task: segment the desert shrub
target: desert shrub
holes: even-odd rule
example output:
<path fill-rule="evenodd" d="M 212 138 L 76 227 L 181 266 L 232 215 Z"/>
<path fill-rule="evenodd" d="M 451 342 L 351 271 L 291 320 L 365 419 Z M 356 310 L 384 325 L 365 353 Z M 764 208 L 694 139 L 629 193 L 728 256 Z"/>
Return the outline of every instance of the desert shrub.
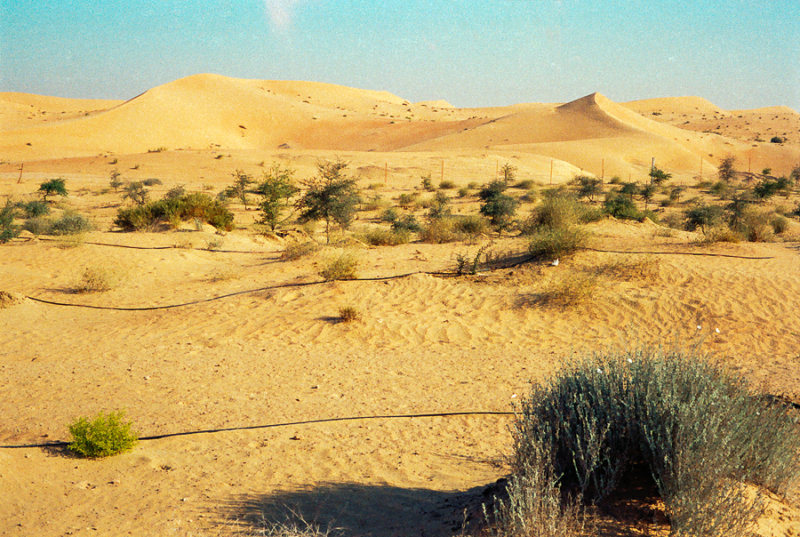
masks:
<path fill-rule="evenodd" d="M 358 259 L 353 252 L 344 251 L 337 256 L 328 259 L 319 273 L 326 281 L 341 280 L 349 280 L 357 278 Z"/>
<path fill-rule="evenodd" d="M 456 233 L 460 233 L 468 235 L 478 235 L 486 232 L 489 226 L 487 220 L 479 215 L 461 215 L 452 217 L 453 228 Z"/>
<path fill-rule="evenodd" d="M 394 231 L 399 232 L 408 232 L 413 233 L 421 231 L 421 227 L 413 214 L 406 214 L 395 219 L 391 224 Z"/>
<path fill-rule="evenodd" d="M 164 199 L 179 199 L 184 197 L 187 193 L 185 187 L 182 185 L 178 185 L 171 188 L 164 194 Z"/>
<path fill-rule="evenodd" d="M 9 200 L 4 207 L 0 209 L 0 243 L 5 243 L 18 236 L 20 231 L 18 226 L 14 225 L 14 219 L 16 214 L 14 205 Z"/>
<path fill-rule="evenodd" d="M 291 198 L 297 191 L 293 178 L 294 172 L 288 168 L 282 168 L 276 162 L 269 170 L 264 172 L 262 181 L 255 191 L 262 197 L 259 207 L 262 214 L 261 223 L 269 226 L 274 231 L 281 221 L 281 215 L 288 206 Z"/>
<path fill-rule="evenodd" d="M 144 186 L 148 186 L 149 187 L 163 184 L 161 180 L 157 178 L 148 178 L 142 181 L 142 182 Z"/>
<path fill-rule="evenodd" d="M 51 223 L 49 219 L 42 217 L 28 218 L 23 224 L 23 229 L 24 229 L 36 235 L 49 234 L 50 225 Z"/>
<path fill-rule="evenodd" d="M 523 233 L 527 234 L 534 233 L 541 228 L 554 229 L 563 229 L 568 228 L 577 224 L 582 211 L 580 203 L 572 197 L 566 196 L 559 197 L 545 197 L 540 204 L 535 208 L 530 217 L 522 226 Z"/>
<path fill-rule="evenodd" d="M 493 181 L 485 186 L 478 194 L 483 203 L 481 204 L 480 213 L 490 219 L 491 224 L 500 230 L 506 229 L 510 225 L 518 205 L 518 201 L 503 193 L 507 187 L 506 181 Z"/>
<path fill-rule="evenodd" d="M 574 226 L 566 228 L 549 228 L 542 229 L 531 236 L 528 248 L 530 255 L 535 258 L 540 258 L 557 259 L 584 247 L 587 241 L 588 237 L 587 233 L 579 228 Z"/>
<path fill-rule="evenodd" d="M 352 306 L 343 306 L 339 308 L 339 318 L 340 322 L 347 323 L 361 320 L 362 316 L 361 312 L 356 308 Z"/>
<path fill-rule="evenodd" d="M 514 184 L 513 187 L 514 188 L 525 190 L 529 190 L 533 189 L 536 185 L 535 181 L 531 180 L 521 180 Z"/>
<path fill-rule="evenodd" d="M 687 210 L 685 214 L 686 218 L 686 230 L 693 231 L 700 226 L 704 234 L 707 228 L 719 225 L 722 221 L 724 213 L 722 207 L 714 205 L 709 205 L 701 204 Z"/>
<path fill-rule="evenodd" d="M 619 219 L 630 219 L 640 221 L 647 215 L 638 209 L 632 199 L 625 195 L 618 194 L 608 196 L 604 202 L 603 209 L 605 213 Z"/>
<path fill-rule="evenodd" d="M 582 204 L 578 206 L 580 210 L 578 221 L 583 224 L 594 222 L 601 220 L 607 216 L 603 209 L 598 207 L 588 206 Z"/>
<path fill-rule="evenodd" d="M 732 229 L 742 235 L 747 240 L 751 242 L 769 242 L 773 237 L 773 232 L 771 224 L 771 214 L 766 211 L 761 211 L 749 206 L 744 205 L 741 209 L 732 208 L 729 220 L 729 224 Z"/>
<path fill-rule="evenodd" d="M 643 256 L 637 256 L 618 259 L 604 265 L 597 266 L 597 272 L 619 280 L 626 281 L 640 280 L 641 281 L 651 281 L 658 276 L 659 268 L 659 261 L 657 257 L 653 256 L 649 257 Z"/>
<path fill-rule="evenodd" d="M 287 243 L 281 255 L 281 260 L 287 261 L 291 260 L 295 260 L 317 252 L 320 248 L 320 245 L 316 242 L 312 240 L 306 241 L 294 241 Z"/>
<path fill-rule="evenodd" d="M 470 195 L 470 189 L 466 187 L 460 187 L 457 192 L 457 196 L 460 198 L 464 198 Z"/>
<path fill-rule="evenodd" d="M 72 288 L 74 292 L 79 293 L 103 292 L 108 291 L 115 287 L 119 282 L 119 275 L 114 271 L 105 267 L 86 267 Z"/>
<path fill-rule="evenodd" d="M 50 213 L 50 209 L 49 205 L 41 201 L 35 201 L 23 202 L 18 202 L 17 207 L 21 209 L 25 218 L 33 218 L 45 216 Z"/>
<path fill-rule="evenodd" d="M 733 230 L 724 223 L 721 223 L 707 228 L 704 230 L 702 239 L 698 242 L 701 244 L 711 244 L 720 242 L 735 243 L 741 242 L 743 240 L 743 236 L 739 233 Z"/>
<path fill-rule="evenodd" d="M 770 140 L 771 143 L 781 144 L 782 143 L 786 140 L 785 139 L 779 136 L 772 136 Z"/>
<path fill-rule="evenodd" d="M 770 219 L 770 224 L 774 233 L 777 234 L 781 234 L 785 232 L 788 228 L 789 224 L 789 220 L 785 217 L 780 215 L 775 215 Z"/>
<path fill-rule="evenodd" d="M 106 414 L 101 412 L 92 420 L 82 417 L 69 426 L 69 430 L 73 438 L 68 447 L 72 451 L 84 457 L 94 458 L 110 456 L 132 449 L 137 441 L 137 434 L 133 431 L 131 422 L 124 422 L 124 412 L 117 411 Z"/>
<path fill-rule="evenodd" d="M 527 202 L 531 203 L 537 201 L 538 197 L 538 190 L 535 188 L 531 188 L 524 193 L 520 198 L 521 201 Z"/>
<path fill-rule="evenodd" d="M 786 409 L 754 396 L 745 381 L 705 361 L 702 357 L 656 351 L 642 351 L 618 355 L 599 355 L 574 362 L 542 384 L 532 387 L 529 397 L 523 400 L 512 432 L 514 443 L 512 466 L 514 476 L 527 476 L 533 471 L 547 472 L 565 492 L 583 496 L 588 502 L 597 502 L 613 493 L 628 474 L 642 468 L 649 472 L 664 502 L 674 535 L 744 536 L 763 511 L 762 493 L 744 489 L 745 484 L 761 487 L 777 494 L 785 494 L 800 478 L 800 430 Z"/>
<path fill-rule="evenodd" d="M 120 208 L 114 224 L 127 231 L 136 230 L 153 229 L 159 224 L 167 222 L 174 224 L 178 222 L 196 219 L 207 223 L 218 229 L 230 230 L 233 226 L 233 215 L 223 203 L 203 193 L 189 193 L 179 197 L 166 197 L 160 200 L 130 207 Z"/>
<path fill-rule="evenodd" d="M 149 193 L 145 187 L 144 183 L 140 181 L 133 181 L 135 182 L 130 182 L 125 185 L 123 193 L 123 199 L 128 199 L 137 205 L 143 205 L 147 203 L 149 197 Z"/>
<path fill-rule="evenodd" d="M 446 189 L 455 189 L 456 185 L 454 181 L 448 180 L 442 180 L 439 185 L 439 189 L 445 190 Z"/>
<path fill-rule="evenodd" d="M 427 217 L 431 220 L 445 218 L 451 214 L 450 202 L 451 200 L 444 192 L 438 191 L 431 200 Z"/>
<path fill-rule="evenodd" d="M 390 207 L 383 211 L 380 217 L 380 221 L 390 223 L 390 224 L 396 221 L 399 216 L 397 212 L 394 208 Z"/>
<path fill-rule="evenodd" d="M 459 240 L 463 237 L 455 231 L 454 220 L 449 218 L 432 219 L 430 222 L 421 228 L 419 237 L 421 241 L 428 243 L 437 244 L 445 243 Z"/>
<path fill-rule="evenodd" d="M 418 197 L 417 193 L 403 193 L 398 196 L 397 201 L 399 206 L 405 209 L 407 209 L 414 205 Z"/>
<path fill-rule="evenodd" d="M 577 186 L 577 194 L 579 198 L 589 198 L 590 201 L 594 201 L 594 196 L 602 193 L 602 183 L 599 178 L 582 175 L 578 175 L 571 182 Z"/>
<path fill-rule="evenodd" d="M 380 228 L 373 228 L 363 233 L 362 238 L 368 244 L 377 246 L 386 245 L 392 246 L 402 244 L 408 243 L 410 239 L 410 232 L 406 230 L 400 230 Z"/>
<path fill-rule="evenodd" d="M 62 216 L 50 222 L 48 228 L 48 233 L 54 235 L 72 235 L 86 232 L 92 229 L 91 223 L 87 217 L 72 211 L 65 211 Z"/>
<path fill-rule="evenodd" d="M 433 185 L 432 180 L 430 174 L 423 176 L 419 179 L 421 179 L 421 187 L 423 190 L 430 191 L 434 191 L 435 189 Z"/>
<path fill-rule="evenodd" d="M 562 308 L 579 304 L 584 302 L 592 297 L 597 287 L 597 278 L 592 275 L 570 272 L 551 282 L 540 291 L 534 294 L 531 298 L 533 303 L 550 307 Z"/>
<path fill-rule="evenodd" d="M 729 155 L 722 159 L 718 167 L 718 176 L 720 181 L 731 182 L 735 177 L 735 172 L 733 166 L 735 162 L 735 157 Z"/>

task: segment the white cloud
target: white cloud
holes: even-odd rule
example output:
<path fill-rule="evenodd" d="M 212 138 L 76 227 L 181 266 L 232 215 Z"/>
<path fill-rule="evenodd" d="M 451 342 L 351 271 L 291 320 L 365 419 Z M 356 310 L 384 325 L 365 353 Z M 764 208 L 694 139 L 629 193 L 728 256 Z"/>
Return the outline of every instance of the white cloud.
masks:
<path fill-rule="evenodd" d="M 267 13 L 273 26 L 279 29 L 285 30 L 290 27 L 292 20 L 293 10 L 300 0 L 265 0 Z"/>

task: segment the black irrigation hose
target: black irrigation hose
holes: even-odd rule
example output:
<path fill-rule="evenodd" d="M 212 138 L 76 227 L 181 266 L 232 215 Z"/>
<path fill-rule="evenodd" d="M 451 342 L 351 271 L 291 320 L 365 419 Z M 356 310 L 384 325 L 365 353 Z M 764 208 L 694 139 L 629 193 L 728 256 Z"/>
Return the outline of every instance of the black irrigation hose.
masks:
<path fill-rule="evenodd" d="M 403 278 L 417 274 L 440 275 L 453 275 L 452 273 L 438 272 L 425 272 L 418 271 L 397 275 L 378 277 L 343 280 L 332 280 L 278 284 L 259 288 L 244 290 L 208 298 L 182 303 L 158 306 L 140 307 L 122 307 L 89 305 L 85 304 L 67 303 L 58 302 L 25 295 L 25 298 L 33 301 L 50 305 L 101 310 L 124 311 L 146 311 L 170 309 L 215 301 L 236 296 L 284 288 L 304 287 L 324 284 L 336 281 L 383 281 Z"/>
<path fill-rule="evenodd" d="M 215 301 L 236 296 L 284 288 L 304 287 L 324 284 L 334 280 L 278 284 L 252 289 L 244 290 L 208 298 L 181 303 L 158 306 L 136 307 L 125 307 L 103 306 L 58 302 L 25 295 L 27 299 L 44 304 L 67 307 L 75 307 L 89 309 L 119 311 L 149 311 L 171 309 Z M 775 259 L 772 257 L 752 257 L 700 252 L 674 252 L 605 250 L 590 248 L 583 248 L 585 250 L 603 253 L 664 255 L 682 255 L 722 257 L 753 260 L 762 260 Z M 470 274 L 462 273 L 438 271 L 415 271 L 403 274 L 366 278 L 359 278 L 334 281 L 384 281 L 405 278 L 417 274 L 421 274 L 444 277 L 453 277 Z M 514 268 L 534 260 L 529 256 L 523 256 L 520 260 L 513 263 L 479 269 L 476 273 L 490 272 L 496 270 Z M 122 246 L 132 248 L 137 247 Z"/>
<path fill-rule="evenodd" d="M 83 243 L 84 244 L 140 250 L 187 250 L 204 251 L 220 253 L 258 254 L 268 255 L 271 252 L 251 251 L 224 250 L 220 249 L 196 248 L 184 248 L 177 246 L 158 246 L 148 247 L 128 245 L 107 243 L 93 242 L 88 241 Z M 42 237 L 38 237 L 36 240 L 54 242 L 61 242 L 61 240 Z"/>
<path fill-rule="evenodd" d="M 265 429 L 283 427 L 335 422 L 371 420 L 402 419 L 437 417 L 472 416 L 487 415 L 512 416 L 516 413 L 509 411 L 457 411 L 451 412 L 388 415 L 355 416 L 326 418 L 259 425 L 222 428 L 188 431 L 139 437 L 138 440 L 143 441 L 162 439 L 167 438 L 224 432 Z M 62 440 L 37 444 L 7 445 L 0 445 L 0 449 L 14 449 L 48 447 L 65 447 L 70 443 Z"/>

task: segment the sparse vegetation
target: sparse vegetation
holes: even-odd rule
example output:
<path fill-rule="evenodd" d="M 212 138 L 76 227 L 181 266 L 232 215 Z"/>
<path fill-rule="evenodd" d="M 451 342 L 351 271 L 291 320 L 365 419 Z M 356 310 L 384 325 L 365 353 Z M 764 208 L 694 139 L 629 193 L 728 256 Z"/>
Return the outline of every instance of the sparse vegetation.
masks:
<path fill-rule="evenodd" d="M 20 231 L 19 226 L 14 225 L 15 211 L 15 207 L 9 200 L 4 207 L 0 209 L 0 243 L 5 243 L 18 236 Z"/>
<path fill-rule="evenodd" d="M 348 323 L 362 320 L 362 313 L 356 308 L 352 306 L 343 306 L 339 308 L 339 318 L 340 322 L 344 323 Z"/>
<path fill-rule="evenodd" d="M 121 411 L 109 412 L 108 414 L 101 412 L 91 420 L 85 417 L 81 417 L 69 426 L 69 430 L 72 436 L 72 441 L 69 445 L 70 450 L 83 457 L 94 458 L 106 457 L 124 452 L 132 449 L 137 442 L 137 435 L 132 429 L 132 423 L 124 420 L 125 414 Z"/>
<path fill-rule="evenodd" d="M 288 208 L 290 199 L 298 191 L 293 182 L 293 171 L 288 168 L 282 168 L 276 162 L 269 170 L 264 172 L 263 179 L 255 191 L 262 197 L 259 207 L 262 215 L 261 223 L 268 225 L 273 232 L 280 223 L 283 211 Z"/>
<path fill-rule="evenodd" d="M 478 195 L 482 202 L 480 209 L 480 213 L 489 218 L 492 225 L 501 231 L 509 227 L 516 212 L 518 202 L 513 198 L 503 193 L 509 184 L 505 181 L 493 181 L 487 185 L 480 191 Z"/>
<path fill-rule="evenodd" d="M 530 254 L 533 258 L 558 259 L 564 256 L 584 247 L 587 241 L 588 236 L 586 232 L 577 227 L 556 228 L 544 228 L 537 232 L 531 235 L 528 250 Z"/>
<path fill-rule="evenodd" d="M 128 231 L 154 229 L 160 224 L 169 223 L 174 226 L 178 222 L 196 219 L 207 223 L 218 229 L 229 230 L 233 228 L 233 214 L 220 202 L 203 193 L 190 193 L 177 197 L 166 197 L 157 201 L 120 209 L 114 223 L 121 228 Z"/>
<path fill-rule="evenodd" d="M 320 245 L 316 242 L 312 240 L 305 241 L 292 241 L 287 243 L 281 255 L 281 260 L 287 261 L 299 259 L 312 254 L 320 250 Z"/>
<path fill-rule="evenodd" d="M 83 293 L 104 292 L 113 289 L 119 282 L 120 278 L 117 272 L 107 267 L 93 266 L 85 268 L 81 275 L 72 288 L 75 293 Z"/>

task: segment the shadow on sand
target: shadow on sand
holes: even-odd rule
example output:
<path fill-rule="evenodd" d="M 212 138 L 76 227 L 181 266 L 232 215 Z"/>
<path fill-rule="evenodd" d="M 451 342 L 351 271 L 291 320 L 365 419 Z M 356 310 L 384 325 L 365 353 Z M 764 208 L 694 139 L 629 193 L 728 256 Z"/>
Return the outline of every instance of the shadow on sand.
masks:
<path fill-rule="evenodd" d="M 465 491 L 440 491 L 425 489 L 412 489 L 381 485 L 367 485 L 350 483 L 321 484 L 312 488 L 263 494 L 250 494 L 236 497 L 223 506 L 222 515 L 226 524 L 234 524 L 246 535 L 277 523 L 302 528 L 310 524 L 333 535 L 381 537 L 405 536 L 448 537 L 479 527 L 483 521 L 481 504 L 490 502 L 498 489 L 498 484 L 473 488 Z"/>

